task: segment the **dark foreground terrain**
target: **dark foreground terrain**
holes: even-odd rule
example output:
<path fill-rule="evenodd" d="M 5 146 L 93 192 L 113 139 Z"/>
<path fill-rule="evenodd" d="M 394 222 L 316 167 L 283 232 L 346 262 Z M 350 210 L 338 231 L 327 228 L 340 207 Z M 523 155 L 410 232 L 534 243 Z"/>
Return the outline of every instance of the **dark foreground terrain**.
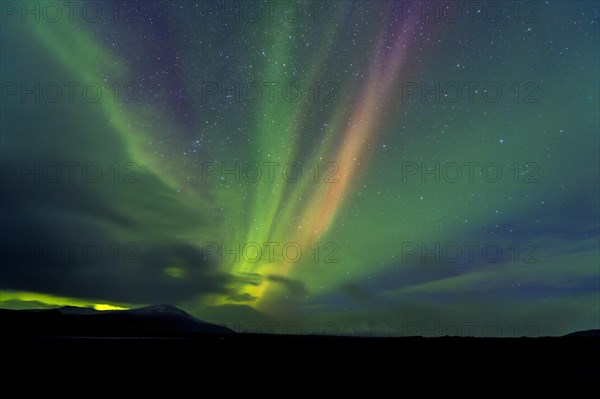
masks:
<path fill-rule="evenodd" d="M 565 373 L 600 374 L 600 339 L 598 329 L 561 337 L 529 338 L 465 338 L 455 337 L 425 338 L 417 337 L 395 338 L 304 336 L 236 333 L 226 328 L 202 322 L 176 308 L 160 306 L 124 312 L 98 312 L 73 308 L 65 308 L 46 311 L 12 311 L 0 309 L 0 342 L 4 361 L 16 367 L 48 366 L 57 361 L 86 369 L 90 365 L 102 365 L 109 373 L 129 369 L 184 368 L 190 372 L 190 364 L 198 364 L 198 368 L 218 373 L 243 373 L 261 368 L 266 373 L 302 373 L 303 378 L 324 378 L 331 373 L 357 376 L 364 372 L 389 378 L 404 378 L 407 374 L 469 376 L 474 374 L 525 376 L 536 374 L 559 376 Z"/>

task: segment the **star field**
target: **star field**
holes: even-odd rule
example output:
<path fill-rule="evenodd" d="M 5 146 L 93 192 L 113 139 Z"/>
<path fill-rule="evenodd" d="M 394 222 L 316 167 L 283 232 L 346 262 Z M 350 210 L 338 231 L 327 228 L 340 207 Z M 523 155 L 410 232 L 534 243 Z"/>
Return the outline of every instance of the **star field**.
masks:
<path fill-rule="evenodd" d="M 439 21 L 416 13 L 425 3 L 373 1 L 293 2 L 301 12 L 293 14 L 281 4 L 270 12 L 262 2 L 232 2 L 224 12 L 220 2 L 150 1 L 120 3 L 117 22 L 113 3 L 95 2 L 105 9 L 94 24 L 74 13 L 74 21 L 22 21 L 18 9 L 3 9 L 1 70 L 3 84 L 1 125 L 3 262 L 0 268 L 0 306 L 17 308 L 63 305 L 130 307 L 170 302 L 206 320 L 234 325 L 241 331 L 254 322 L 295 322 L 304 333 L 316 322 L 318 332 L 385 335 L 436 334 L 457 330 L 459 335 L 552 335 L 598 327 L 599 249 L 599 60 L 598 5 L 593 2 L 527 2 L 502 2 L 501 18 L 481 6 L 466 10 L 458 22 L 445 22 L 440 10 L 453 11 L 437 1 Z M 30 252 L 31 246 L 55 247 L 75 242 L 74 257 L 49 260 L 48 251 Z M 102 174 L 92 183 L 83 164 L 96 163 Z M 62 178 L 48 179 L 50 162 L 61 165 Z M 102 256 L 91 262 L 88 251 L 90 242 L 102 249 Z M 52 103 L 50 81 L 63 88 L 60 99 Z M 65 162 L 78 163 L 74 179 L 68 180 Z M 75 99 L 69 102 L 65 82 L 76 82 Z M 85 100 L 97 89 L 103 94 L 98 101 Z"/>

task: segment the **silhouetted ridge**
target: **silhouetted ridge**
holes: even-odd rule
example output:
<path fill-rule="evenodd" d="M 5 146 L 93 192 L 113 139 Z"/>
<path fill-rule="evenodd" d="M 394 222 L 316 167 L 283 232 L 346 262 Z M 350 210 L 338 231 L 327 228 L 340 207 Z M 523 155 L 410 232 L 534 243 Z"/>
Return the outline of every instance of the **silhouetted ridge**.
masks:
<path fill-rule="evenodd" d="M 234 333 L 230 329 L 200 320 L 182 310 L 170 305 L 155 305 L 136 309 L 124 310 L 98 311 L 94 309 L 69 306 L 53 309 L 24 311 L 0 309 L 1 336 L 59 336 L 72 337 L 76 336 L 95 337 L 189 337 L 205 334 L 225 334 Z"/>

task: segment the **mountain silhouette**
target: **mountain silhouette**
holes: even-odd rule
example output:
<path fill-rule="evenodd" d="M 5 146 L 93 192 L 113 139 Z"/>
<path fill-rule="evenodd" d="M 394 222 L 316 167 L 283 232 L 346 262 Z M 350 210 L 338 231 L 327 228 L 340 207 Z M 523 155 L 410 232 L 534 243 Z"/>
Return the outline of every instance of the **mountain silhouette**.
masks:
<path fill-rule="evenodd" d="M 565 337 L 591 337 L 600 338 L 600 329 L 594 329 L 590 330 L 580 331 L 575 332 L 565 335 Z"/>
<path fill-rule="evenodd" d="M 14 310 L 0 309 L 0 322 L 3 326 L 0 330 L 0 336 L 57 336 L 72 337 L 76 336 L 87 337 L 192 337 L 196 335 L 211 334 L 230 334 L 234 332 L 225 327 L 203 321 L 196 318 L 182 310 L 170 305 L 158 305 L 128 310 L 98 311 L 94 309 L 69 306 L 46 310 Z"/>

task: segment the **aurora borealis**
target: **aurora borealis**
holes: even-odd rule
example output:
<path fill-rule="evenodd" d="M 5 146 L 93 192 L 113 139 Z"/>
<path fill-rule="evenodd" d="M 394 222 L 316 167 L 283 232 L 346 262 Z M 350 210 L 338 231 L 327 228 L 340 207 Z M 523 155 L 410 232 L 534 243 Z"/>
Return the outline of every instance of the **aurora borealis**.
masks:
<path fill-rule="evenodd" d="M 203 2 L 183 1 L 79 2 L 70 19 L 66 13 L 56 22 L 46 2 L 30 2 L 29 16 L 18 2 L 3 2 L 1 40 L 1 220 L 0 307 L 21 308 L 66 305 L 94 306 L 104 309 L 171 303 L 203 319 L 244 329 L 269 323 L 294 323 L 294 331 L 386 335 L 553 335 L 599 327 L 599 210 L 600 46 L 597 2 L 504 2 L 462 6 L 459 19 L 448 2 L 337 1 L 333 2 Z"/>

